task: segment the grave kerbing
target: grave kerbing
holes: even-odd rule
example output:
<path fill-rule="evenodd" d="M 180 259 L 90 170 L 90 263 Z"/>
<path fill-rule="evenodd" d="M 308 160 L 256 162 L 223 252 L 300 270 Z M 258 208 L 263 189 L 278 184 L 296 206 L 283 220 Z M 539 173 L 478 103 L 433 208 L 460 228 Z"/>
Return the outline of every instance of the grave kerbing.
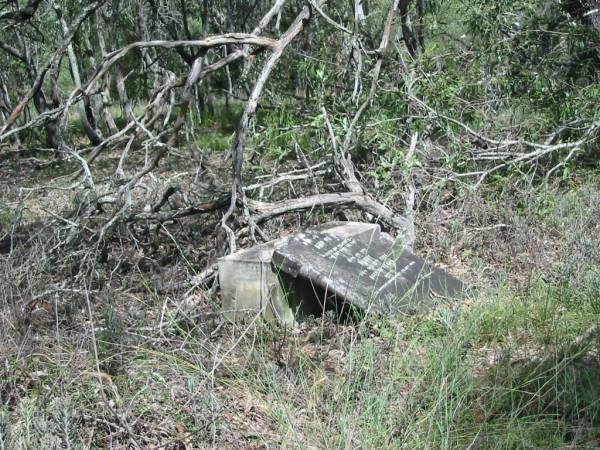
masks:
<path fill-rule="evenodd" d="M 460 281 L 397 244 L 391 236 L 381 232 L 378 225 L 352 222 L 334 222 L 293 234 L 287 237 L 221 258 L 218 263 L 223 313 L 228 319 L 235 320 L 241 315 L 261 313 L 266 319 L 273 319 L 283 324 L 293 324 L 298 317 L 304 314 L 318 314 L 325 309 L 327 300 L 354 306 L 364 312 L 377 311 L 386 313 L 398 311 L 411 312 L 430 303 L 433 297 L 453 297 L 464 290 Z"/>

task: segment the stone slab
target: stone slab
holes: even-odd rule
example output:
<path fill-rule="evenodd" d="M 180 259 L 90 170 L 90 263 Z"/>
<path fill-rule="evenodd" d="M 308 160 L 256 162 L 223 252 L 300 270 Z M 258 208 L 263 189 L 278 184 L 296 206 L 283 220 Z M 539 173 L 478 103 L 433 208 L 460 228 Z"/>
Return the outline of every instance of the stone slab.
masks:
<path fill-rule="evenodd" d="M 367 312 L 373 310 L 384 312 L 404 311 L 411 312 L 434 297 L 453 297 L 464 290 L 462 283 L 442 270 L 427 263 L 424 259 L 393 243 L 393 239 L 383 233 L 367 241 L 337 234 L 325 233 L 321 230 L 308 230 L 296 234 L 275 248 L 272 259 L 273 265 L 278 269 L 294 278 L 309 280 L 325 291 L 327 295 L 331 294 Z"/>

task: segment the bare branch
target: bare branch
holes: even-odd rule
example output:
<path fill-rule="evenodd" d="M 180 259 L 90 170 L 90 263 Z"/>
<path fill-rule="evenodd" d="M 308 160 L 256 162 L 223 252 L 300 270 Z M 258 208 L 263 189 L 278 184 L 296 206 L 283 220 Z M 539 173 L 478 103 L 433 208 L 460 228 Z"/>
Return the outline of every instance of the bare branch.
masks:
<path fill-rule="evenodd" d="M 344 192 L 342 193 L 335 193 L 321 194 L 297 199 L 285 200 L 273 203 L 268 203 L 247 199 L 246 202 L 251 211 L 255 212 L 254 220 L 258 224 L 266 220 L 289 212 L 308 211 L 320 208 L 345 207 L 355 207 L 375 216 L 376 220 L 383 223 L 389 227 L 399 230 L 404 230 L 407 224 L 405 219 L 399 216 L 387 207 L 372 199 L 370 196 L 358 193 L 350 192 Z"/>
<path fill-rule="evenodd" d="M 335 21 L 330 17 L 323 11 L 318 3 L 314 0 L 310 0 L 310 3 L 313 8 L 331 25 L 338 30 L 348 34 L 353 34 L 352 31 L 340 24 Z"/>
<path fill-rule="evenodd" d="M 265 64 L 255 83 L 253 90 L 249 98 L 237 128 L 231 148 L 232 162 L 232 195 L 230 208 L 224 216 L 221 223 L 224 225 L 234 211 L 237 200 L 238 194 L 243 197 L 242 183 L 241 174 L 243 162 L 243 155 L 245 150 L 249 125 L 255 114 L 259 99 L 262 93 L 266 83 L 272 71 L 277 64 L 285 49 L 296 36 L 303 30 L 305 22 L 311 18 L 311 11 L 309 7 L 305 6 L 301 11 L 287 30 L 283 33 Z"/>

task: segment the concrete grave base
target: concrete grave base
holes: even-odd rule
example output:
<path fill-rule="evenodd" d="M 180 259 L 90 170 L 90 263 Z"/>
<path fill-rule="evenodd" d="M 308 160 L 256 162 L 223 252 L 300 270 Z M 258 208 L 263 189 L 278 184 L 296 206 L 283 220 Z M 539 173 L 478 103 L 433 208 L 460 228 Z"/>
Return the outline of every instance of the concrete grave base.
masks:
<path fill-rule="evenodd" d="M 229 255 L 218 260 L 218 269 L 222 303 L 222 312 L 227 319 L 234 321 L 243 316 L 260 313 L 268 320 L 276 320 L 283 324 L 293 324 L 295 320 L 293 311 L 288 305 L 284 292 L 276 274 L 272 269 L 271 262 L 274 249 L 282 240 L 277 240 Z"/>

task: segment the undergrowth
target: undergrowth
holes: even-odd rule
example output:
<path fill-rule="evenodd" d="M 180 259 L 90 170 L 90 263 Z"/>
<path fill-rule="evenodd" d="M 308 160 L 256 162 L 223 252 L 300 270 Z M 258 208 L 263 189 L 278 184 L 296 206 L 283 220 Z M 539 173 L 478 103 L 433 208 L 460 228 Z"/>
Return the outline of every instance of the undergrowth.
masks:
<path fill-rule="evenodd" d="M 460 302 L 439 302 L 433 309 L 411 316 L 369 317 L 355 324 L 338 323 L 329 315 L 304 320 L 297 329 L 283 329 L 260 321 L 232 324 L 222 321 L 215 300 L 201 286 L 191 289 L 188 277 L 196 275 L 211 249 L 199 249 L 202 238 L 195 218 L 161 228 L 163 241 L 154 253 L 115 242 L 105 258 L 91 273 L 103 273 L 93 284 L 67 284 L 47 251 L 53 240 L 25 232 L 0 257 L 0 450 L 78 448 L 458 448 L 595 448 L 600 440 L 600 370 L 597 334 L 582 344 L 576 340 L 597 322 L 600 309 L 600 198 L 596 185 L 583 182 L 567 192 L 554 188 L 519 197 L 509 186 L 470 203 L 449 223 L 435 223 L 435 235 L 422 223 L 420 251 L 444 249 L 437 262 L 447 262 L 460 255 L 466 280 L 475 281 L 480 290 Z M 187 228 L 195 232 L 185 241 Z"/>
<path fill-rule="evenodd" d="M 113 446 L 126 448 L 133 441 L 152 447 L 169 436 L 173 443 L 186 442 L 200 448 L 219 446 L 241 447 L 250 443 L 289 448 L 559 448 L 571 444 L 587 448 L 597 445 L 600 434 L 600 368 L 597 357 L 597 339 L 583 348 L 572 349 L 568 344 L 597 320 L 599 289 L 588 291 L 575 305 L 564 292 L 574 288 L 549 284 L 538 277 L 528 295 L 521 296 L 510 290 L 495 290 L 457 304 L 441 304 L 428 313 L 408 318 L 369 318 L 355 327 L 336 324 L 328 318 L 304 324 L 295 333 L 262 325 L 235 329 L 228 325 L 218 330 L 205 322 L 188 329 L 182 325 L 182 317 L 170 311 L 160 327 L 126 326 L 130 318 L 105 316 L 98 338 L 100 372 L 96 372 L 93 354 L 76 344 L 64 331 L 45 350 L 30 348 L 28 352 L 4 353 L 1 370 L 0 448 L 48 448 Z M 107 412 L 113 409 L 128 417 L 130 432 Z M 147 311 L 158 320 L 163 305 L 157 304 L 158 311 Z"/>

